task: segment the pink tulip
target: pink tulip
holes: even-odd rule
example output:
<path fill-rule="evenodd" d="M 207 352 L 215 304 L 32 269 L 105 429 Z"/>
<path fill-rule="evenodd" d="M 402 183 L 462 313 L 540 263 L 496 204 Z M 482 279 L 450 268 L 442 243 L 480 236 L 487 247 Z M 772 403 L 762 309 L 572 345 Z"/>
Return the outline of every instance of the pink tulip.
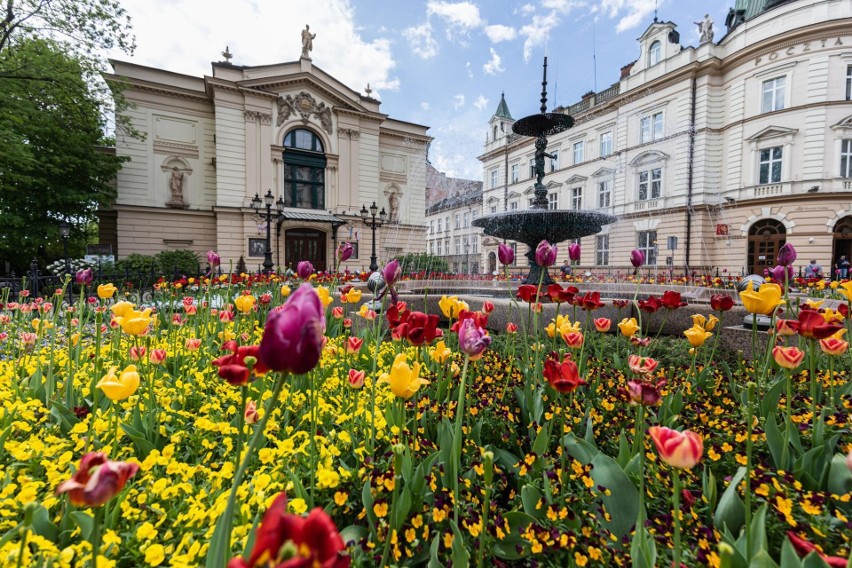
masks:
<path fill-rule="evenodd" d="M 348 378 L 350 386 L 354 389 L 359 389 L 363 387 L 365 380 L 366 373 L 362 370 L 350 369 L 348 373 Z"/>
<path fill-rule="evenodd" d="M 314 268 L 312 264 L 308 261 L 302 261 L 297 264 L 297 276 L 303 280 L 307 280 L 314 272 Z"/>
<path fill-rule="evenodd" d="M 547 267 L 551 266 L 555 263 L 557 256 L 557 249 L 556 245 L 551 245 L 547 240 L 542 240 L 536 248 L 535 255 L 535 263 L 542 267 Z"/>
<path fill-rule="evenodd" d="M 349 242 L 343 242 L 338 248 L 337 254 L 339 262 L 344 262 L 348 260 L 354 253 L 354 249 L 353 245 Z"/>
<path fill-rule="evenodd" d="M 401 268 L 398 260 L 394 259 L 385 266 L 382 271 L 382 275 L 385 282 L 388 286 L 392 285 L 398 280 L 401 275 Z"/>
<path fill-rule="evenodd" d="M 506 244 L 502 243 L 498 245 L 498 258 L 500 263 L 504 265 L 511 265 L 514 261 L 515 253 L 513 248 Z"/>
<path fill-rule="evenodd" d="M 207 261 L 211 267 L 219 266 L 221 263 L 221 258 L 216 252 L 212 250 L 207 250 Z"/>
<path fill-rule="evenodd" d="M 703 439 L 697 433 L 687 430 L 680 432 L 665 427 L 653 426 L 648 431 L 655 444 L 662 461 L 672 467 L 683 469 L 691 469 L 699 462 L 703 452 Z"/>
<path fill-rule="evenodd" d="M 82 459 L 78 469 L 70 479 L 62 483 L 57 489 L 56 494 L 68 493 L 72 504 L 79 506 L 100 507 L 120 492 L 124 487 L 128 479 L 134 475 L 140 469 L 138 464 L 125 462 L 109 461 L 105 453 L 97 452 L 87 453 Z"/>
<path fill-rule="evenodd" d="M 581 257 L 581 248 L 580 244 L 576 243 L 571 243 L 568 248 L 569 256 L 570 261 L 579 261 Z"/>
<path fill-rule="evenodd" d="M 459 349 L 470 357 L 470 360 L 478 360 L 490 344 L 492 340 L 485 330 L 476 324 L 474 319 L 466 319 L 461 322 L 458 333 L 459 339 Z"/>
<path fill-rule="evenodd" d="M 645 256 L 643 252 L 639 249 L 635 249 L 631 251 L 630 260 L 631 263 L 634 268 L 638 268 L 645 263 Z"/>

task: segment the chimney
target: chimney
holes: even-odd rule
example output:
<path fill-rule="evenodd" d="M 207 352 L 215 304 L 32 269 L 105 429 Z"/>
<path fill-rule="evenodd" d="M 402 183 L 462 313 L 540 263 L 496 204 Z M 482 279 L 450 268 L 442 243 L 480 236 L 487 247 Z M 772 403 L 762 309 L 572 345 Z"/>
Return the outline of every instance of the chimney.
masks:
<path fill-rule="evenodd" d="M 637 61 L 634 61 L 622 67 L 620 71 L 620 79 L 623 79 L 629 76 L 632 68 L 636 62 Z"/>

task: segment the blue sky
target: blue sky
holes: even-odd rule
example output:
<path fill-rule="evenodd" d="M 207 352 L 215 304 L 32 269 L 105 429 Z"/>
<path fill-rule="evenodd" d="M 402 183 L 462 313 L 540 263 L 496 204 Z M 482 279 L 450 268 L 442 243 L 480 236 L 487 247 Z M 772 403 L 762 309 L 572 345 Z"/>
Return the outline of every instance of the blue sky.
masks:
<path fill-rule="evenodd" d="M 732 0 L 379 0 L 122 0 L 131 16 L 138 45 L 134 56 L 112 52 L 114 58 L 198 76 L 210 74 L 210 62 L 221 59 L 220 52 L 228 45 L 236 64 L 257 65 L 296 60 L 301 52 L 300 31 L 307 23 L 315 33 L 313 63 L 358 90 L 370 83 L 374 96 L 382 100 L 382 111 L 395 118 L 428 125 L 434 140 L 429 157 L 435 167 L 451 176 L 481 179 L 482 169 L 476 158 L 482 151 L 488 121 L 496 108 L 503 91 L 515 119 L 539 110 L 542 58 L 548 54 L 549 106 L 574 104 L 587 90 L 606 88 L 618 79 L 620 67 L 639 57 L 637 39 L 652 21 L 656 7 L 659 19 L 676 22 L 683 46 L 698 44 L 697 22 L 708 12 L 715 21 L 716 41 L 724 34 L 724 19 Z"/>

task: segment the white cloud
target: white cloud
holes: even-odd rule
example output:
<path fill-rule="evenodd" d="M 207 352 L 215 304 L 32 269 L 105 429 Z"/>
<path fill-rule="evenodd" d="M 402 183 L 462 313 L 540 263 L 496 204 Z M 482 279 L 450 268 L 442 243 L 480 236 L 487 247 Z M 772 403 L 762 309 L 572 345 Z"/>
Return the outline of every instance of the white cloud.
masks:
<path fill-rule="evenodd" d="M 453 97 L 454 101 L 453 108 L 456 110 L 458 110 L 465 105 L 465 98 L 464 94 L 457 94 Z"/>
<path fill-rule="evenodd" d="M 523 48 L 523 55 L 525 62 L 529 61 L 532 54 L 532 50 L 536 47 L 546 45 L 551 31 L 557 27 L 560 23 L 560 19 L 554 10 L 544 15 L 537 15 L 533 16 L 531 23 L 521 27 L 520 34 L 526 37 Z"/>
<path fill-rule="evenodd" d="M 491 75 L 496 75 L 504 71 L 501 58 L 494 48 L 490 48 L 491 59 L 483 65 L 483 70 L 486 74 Z"/>
<path fill-rule="evenodd" d="M 427 22 L 419 26 L 406 28 L 403 32 L 403 36 L 408 40 L 410 49 L 418 56 L 424 59 L 428 59 L 437 55 L 438 49 L 438 45 L 432 35 L 431 23 Z"/>
<path fill-rule="evenodd" d="M 474 107 L 481 111 L 488 105 L 489 99 L 483 96 L 484 95 L 479 95 L 473 104 Z"/>
<path fill-rule="evenodd" d="M 453 31 L 461 31 L 465 33 L 480 26 L 484 23 L 480 15 L 478 7 L 471 2 L 466 1 L 460 2 L 452 2 L 436 0 L 430 0 L 427 4 L 427 16 L 435 15 L 445 20 L 449 26 L 447 33 L 451 38 Z"/>
<path fill-rule="evenodd" d="M 575 8 L 585 6 L 586 2 L 582 0 L 542 0 L 542 8 L 553 10 L 563 14 L 567 14 Z"/>
<path fill-rule="evenodd" d="M 420 105 L 421 109 L 425 111 L 430 111 L 431 107 L 431 106 L 428 102 L 424 101 L 420 103 Z"/>
<path fill-rule="evenodd" d="M 470 62 L 468 61 L 465 66 L 466 72 L 468 78 L 473 79 L 474 78 L 474 74 L 472 70 L 472 66 Z"/>
<path fill-rule="evenodd" d="M 610 18 L 619 18 L 618 22 L 616 26 L 616 31 L 620 33 L 635 27 L 648 20 L 650 16 L 658 6 L 656 0 L 602 0 L 599 9 L 607 13 Z M 663 4 L 665 0 L 661 0 L 658 4 Z"/>
<path fill-rule="evenodd" d="M 522 15 L 530 15 L 534 13 L 535 11 L 535 6 L 532 4 L 529 3 L 522 5 L 518 11 L 516 11 Z"/>
<path fill-rule="evenodd" d="M 312 32 L 317 34 L 311 54 L 313 64 L 355 89 L 362 89 L 368 82 L 376 89 L 399 88 L 399 80 L 390 76 L 395 65 L 390 42 L 383 38 L 364 40 L 355 25 L 352 3 L 348 0 L 329 0 L 313 3 L 294 18 L 290 3 L 267 0 L 233 0 L 229 3 L 212 3 L 206 0 L 123 0 L 122 5 L 132 18 L 138 46 L 133 58 L 117 51 L 108 54 L 116 59 L 197 76 L 211 73 L 210 61 L 219 61 L 226 44 L 233 55 L 232 64 L 252 66 L 298 61 L 301 50 L 301 30 L 309 23 Z"/>
<path fill-rule="evenodd" d="M 514 40 L 517 34 L 516 31 L 513 27 L 496 24 L 486 26 L 484 30 L 487 36 L 492 43 L 498 43 L 504 41 L 509 41 Z"/>

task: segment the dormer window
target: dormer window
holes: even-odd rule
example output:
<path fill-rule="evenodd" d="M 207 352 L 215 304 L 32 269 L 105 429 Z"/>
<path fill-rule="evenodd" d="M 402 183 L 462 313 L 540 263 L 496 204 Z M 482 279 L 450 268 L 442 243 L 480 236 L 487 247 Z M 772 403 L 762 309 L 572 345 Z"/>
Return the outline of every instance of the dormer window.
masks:
<path fill-rule="evenodd" d="M 648 67 L 653 66 L 660 62 L 661 58 L 661 42 L 657 40 L 652 43 L 649 48 L 648 55 Z"/>

